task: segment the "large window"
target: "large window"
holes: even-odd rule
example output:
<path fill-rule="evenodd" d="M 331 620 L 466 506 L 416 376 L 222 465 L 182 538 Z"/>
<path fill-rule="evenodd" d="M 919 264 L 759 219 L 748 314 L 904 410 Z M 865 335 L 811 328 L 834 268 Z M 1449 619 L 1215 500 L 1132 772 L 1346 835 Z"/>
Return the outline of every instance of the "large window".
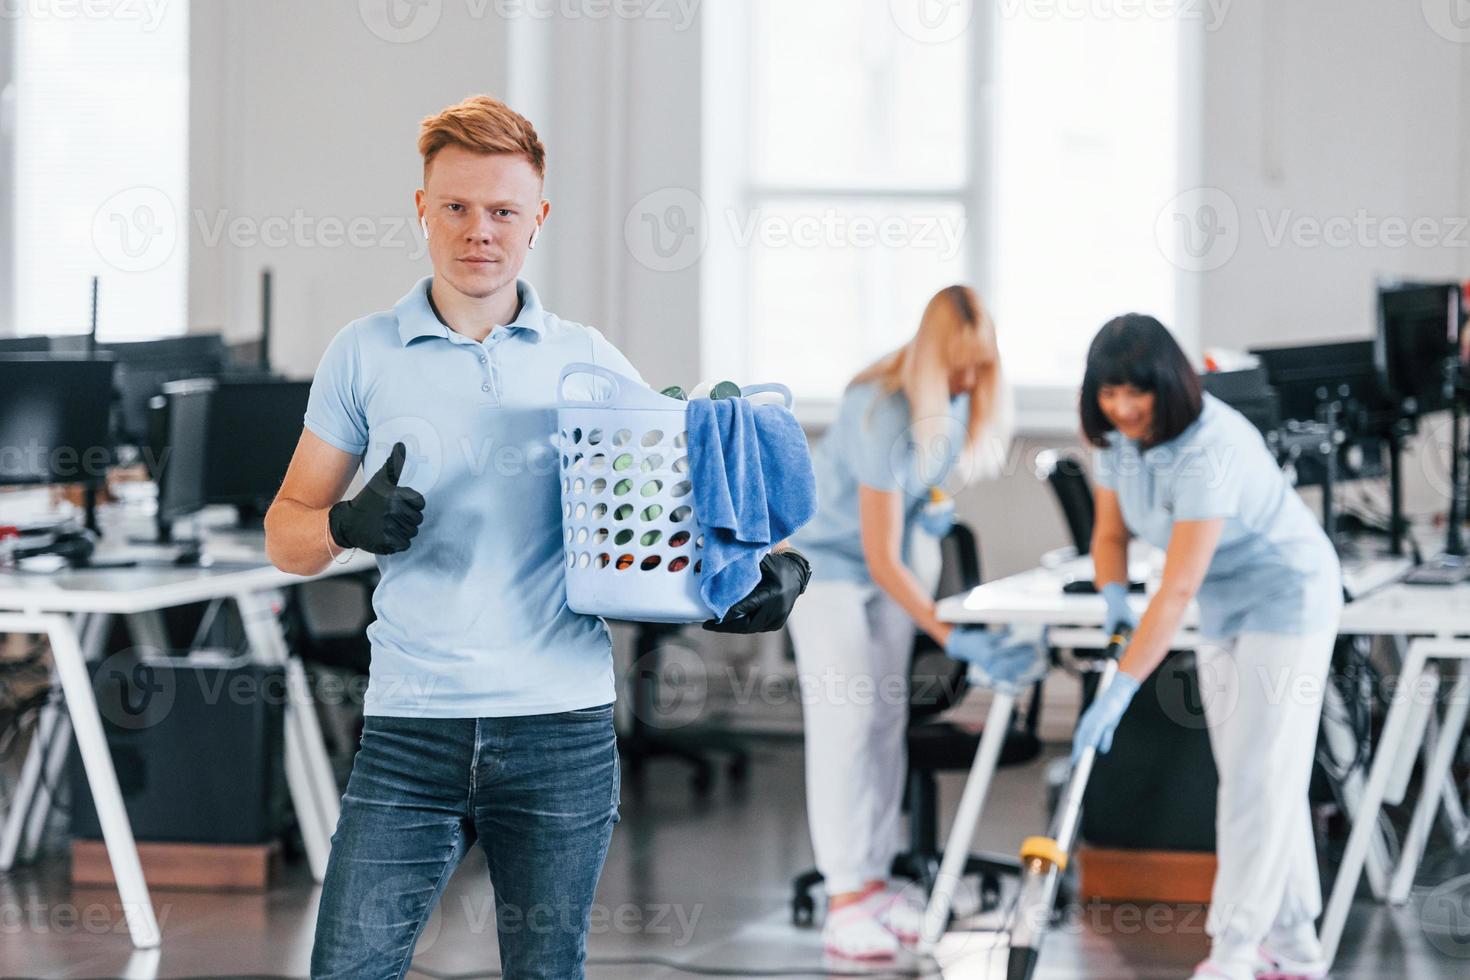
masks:
<path fill-rule="evenodd" d="M 182 333 L 186 327 L 187 230 L 188 3 L 172 2 L 162 5 L 127 4 L 79 5 L 19 4 L 5 26 L 14 52 L 5 101 L 13 123 L 7 137 L 12 183 L 6 245 L 11 290 L 4 316 L 9 332 L 20 334 L 84 333 L 91 320 L 91 277 L 99 277 L 99 336 L 104 340 L 135 339 Z"/>
<path fill-rule="evenodd" d="M 988 279 L 1008 370 L 1020 383 L 1080 383 L 1086 347 L 1094 331 L 1111 316 L 1128 311 L 1150 312 L 1178 330 L 1177 273 L 1156 237 L 1157 217 L 1179 190 L 1179 23 L 1169 18 L 1027 16 L 1026 11 L 1058 8 L 1012 2 L 1017 14 L 998 19 L 996 111 L 993 121 L 995 167 Z"/>
<path fill-rule="evenodd" d="M 784 380 L 809 400 L 834 399 L 855 371 L 912 335 L 928 296 L 951 281 L 971 281 L 995 313 L 1009 376 L 1022 388 L 1075 388 L 1089 337 L 1109 315 L 1145 309 L 1176 325 L 1178 273 L 1154 236 L 1159 212 L 1180 189 L 1181 26 L 1174 18 L 1114 19 L 1021 0 L 940 4 L 901 0 L 711 0 L 705 6 L 705 203 L 710 232 L 703 263 L 705 372 L 713 375 Z"/>

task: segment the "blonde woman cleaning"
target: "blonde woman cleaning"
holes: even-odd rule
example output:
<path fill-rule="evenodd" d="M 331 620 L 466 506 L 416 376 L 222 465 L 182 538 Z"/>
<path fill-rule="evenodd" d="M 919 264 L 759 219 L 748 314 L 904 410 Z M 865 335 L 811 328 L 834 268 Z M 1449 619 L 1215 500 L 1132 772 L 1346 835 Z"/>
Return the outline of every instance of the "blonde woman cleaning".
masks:
<path fill-rule="evenodd" d="M 808 817 L 816 858 L 829 898 L 822 939 L 828 953 L 857 960 L 894 957 L 901 942 L 916 941 L 922 910 L 888 887 L 887 873 L 898 845 L 908 706 L 909 661 L 916 627 L 995 684 L 1015 684 L 1035 674 L 1041 653 L 1031 644 L 1007 644 L 1003 636 L 977 627 L 958 628 L 938 621 L 933 593 L 938 579 L 938 538 L 947 528 L 924 517 L 930 487 L 974 474 L 976 466 L 1003 458 L 1009 439 L 1010 404 L 1002 380 L 994 324 L 972 288 L 954 284 L 929 300 L 914 338 L 855 377 L 843 395 L 837 420 L 812 452 L 818 492 L 817 516 L 792 542 L 811 558 L 813 581 L 789 620 L 801 680 L 804 711 Z"/>

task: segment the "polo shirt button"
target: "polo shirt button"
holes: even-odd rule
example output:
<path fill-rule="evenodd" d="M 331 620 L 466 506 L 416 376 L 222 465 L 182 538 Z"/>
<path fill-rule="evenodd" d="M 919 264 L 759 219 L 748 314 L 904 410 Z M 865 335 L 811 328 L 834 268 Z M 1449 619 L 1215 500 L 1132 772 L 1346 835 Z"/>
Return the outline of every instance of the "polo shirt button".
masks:
<path fill-rule="evenodd" d="M 490 392 L 490 384 L 482 384 L 480 387 L 482 392 Z"/>
<path fill-rule="evenodd" d="M 479 363 L 485 363 L 487 359 L 485 355 L 482 354 L 478 356 Z"/>

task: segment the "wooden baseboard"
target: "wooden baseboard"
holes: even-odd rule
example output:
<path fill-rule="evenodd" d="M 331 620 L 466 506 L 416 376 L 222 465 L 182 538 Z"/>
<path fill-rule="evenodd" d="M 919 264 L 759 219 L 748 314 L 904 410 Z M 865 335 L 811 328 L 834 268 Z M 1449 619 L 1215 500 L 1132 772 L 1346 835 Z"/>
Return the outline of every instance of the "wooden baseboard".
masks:
<path fill-rule="evenodd" d="M 1216 870 L 1216 858 L 1214 853 L 1147 850 L 1129 850 L 1101 848 L 1083 844 L 1078 848 L 1076 858 L 1080 866 L 1080 896 L 1083 900 L 1138 901 L 1177 903 L 1208 903 Z"/>
<path fill-rule="evenodd" d="M 268 889 L 279 854 L 278 844 L 238 845 L 140 842 L 137 846 L 145 880 L 150 888 L 172 888 L 227 891 L 238 890 L 263 890 Z M 111 886 L 115 883 L 105 844 L 99 840 L 72 840 L 72 884 L 80 886 Z"/>

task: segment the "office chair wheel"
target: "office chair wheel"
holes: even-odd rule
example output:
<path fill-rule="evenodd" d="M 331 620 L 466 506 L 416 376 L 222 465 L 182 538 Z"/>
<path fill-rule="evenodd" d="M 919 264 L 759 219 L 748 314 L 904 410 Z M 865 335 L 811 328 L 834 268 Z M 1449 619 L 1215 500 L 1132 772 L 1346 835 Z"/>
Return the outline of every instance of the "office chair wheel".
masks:
<path fill-rule="evenodd" d="M 792 922 L 795 927 L 810 928 L 814 924 L 815 902 L 810 894 L 802 894 L 794 897 L 792 901 Z"/>

